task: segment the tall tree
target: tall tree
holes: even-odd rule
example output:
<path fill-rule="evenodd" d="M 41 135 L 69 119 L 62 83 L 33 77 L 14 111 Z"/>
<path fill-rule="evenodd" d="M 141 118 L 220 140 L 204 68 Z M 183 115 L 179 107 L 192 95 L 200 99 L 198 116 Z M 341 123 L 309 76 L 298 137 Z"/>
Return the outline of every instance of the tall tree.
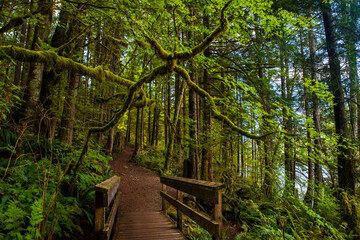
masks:
<path fill-rule="evenodd" d="M 345 109 L 344 94 L 341 79 L 341 73 L 340 62 L 337 47 L 337 41 L 336 34 L 333 22 L 331 7 L 329 4 L 322 4 L 321 9 L 322 10 L 323 22 L 325 30 L 327 51 L 329 59 L 330 73 L 330 78 L 329 82 L 330 88 L 334 96 L 334 108 L 335 128 L 337 136 L 337 148 L 338 154 L 337 158 L 338 162 L 338 174 L 339 188 L 343 191 L 340 195 L 342 214 L 344 218 L 348 223 L 351 230 L 355 230 L 357 226 L 356 219 L 359 216 L 355 216 L 349 208 L 349 205 L 346 199 L 346 194 L 355 195 L 355 185 L 354 160 L 352 151 L 349 143 L 349 134 Z"/>
<path fill-rule="evenodd" d="M 30 64 L 28 77 L 26 82 L 26 86 L 24 94 L 24 103 L 21 108 L 20 113 L 20 119 L 27 121 L 40 118 L 42 111 L 42 106 L 40 102 L 40 93 L 43 77 L 44 63 L 32 61 Z M 38 10 L 40 13 L 38 16 L 38 20 L 35 28 L 31 50 L 40 50 L 42 49 L 41 45 L 48 42 L 49 31 L 52 18 L 52 12 L 53 2 L 49 0 L 38 0 Z"/>

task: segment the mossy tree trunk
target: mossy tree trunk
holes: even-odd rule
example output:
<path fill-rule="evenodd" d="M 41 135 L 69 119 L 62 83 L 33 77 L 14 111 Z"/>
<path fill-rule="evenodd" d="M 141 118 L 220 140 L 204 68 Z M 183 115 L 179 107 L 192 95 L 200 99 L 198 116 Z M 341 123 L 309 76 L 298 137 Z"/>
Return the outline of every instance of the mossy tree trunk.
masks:
<path fill-rule="evenodd" d="M 188 141 L 189 157 L 184 162 L 184 174 L 183 172 L 184 177 L 190 178 L 194 178 L 194 180 L 197 176 L 197 162 L 198 164 L 196 149 L 197 138 L 196 127 L 197 123 L 196 100 L 195 92 L 191 87 L 188 92 L 188 101 L 189 123 L 189 143 Z M 194 82 L 195 77 L 196 79 L 194 67 L 192 67 L 192 71 L 190 74 L 190 80 L 191 78 Z M 193 63 L 190 64 L 193 66 Z"/>
<path fill-rule="evenodd" d="M 30 121 L 39 121 L 43 112 L 42 105 L 40 101 L 40 94 L 43 76 L 44 63 L 38 62 L 31 62 L 29 68 L 29 72 L 28 77 L 24 94 L 24 103 L 21 108 L 20 113 L 20 118 L 23 123 Z M 50 26 L 52 18 L 52 6 L 53 2 L 48 0 L 39 0 L 38 4 L 38 8 L 40 12 L 38 16 L 39 20 L 36 25 L 34 33 L 33 40 L 31 48 L 33 50 L 41 50 L 41 42 L 47 43 L 49 34 Z"/>
<path fill-rule="evenodd" d="M 74 129 L 75 121 L 75 112 L 78 90 L 81 78 L 81 75 L 77 72 L 73 70 L 68 71 L 68 84 L 66 92 L 63 110 L 60 126 L 59 133 L 59 140 L 69 146 L 72 145 Z M 78 59 L 85 53 L 79 49 L 83 43 L 83 39 L 78 39 L 72 48 L 66 52 L 74 52 L 70 55 L 77 56 Z M 67 39 L 69 40 L 75 37 L 81 29 L 78 23 L 72 20 Z M 51 82 L 54 84 L 54 78 L 58 78 L 56 76 L 52 76 L 54 77 Z M 60 32 L 59 34 L 61 37 L 62 35 Z M 58 30 L 61 32 L 63 30 Z M 63 20 L 66 21 L 66 19 Z"/>

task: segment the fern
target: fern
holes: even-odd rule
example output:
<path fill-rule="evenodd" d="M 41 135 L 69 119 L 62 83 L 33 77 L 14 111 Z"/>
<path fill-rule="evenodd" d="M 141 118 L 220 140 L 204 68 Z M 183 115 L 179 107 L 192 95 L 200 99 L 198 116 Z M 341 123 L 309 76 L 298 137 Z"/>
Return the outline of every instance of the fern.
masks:
<path fill-rule="evenodd" d="M 37 239 L 41 237 L 40 230 L 40 224 L 43 220 L 44 219 L 42 205 L 42 199 L 37 199 L 31 206 L 31 214 L 29 218 L 30 226 L 27 227 L 28 234 L 26 235 L 27 239 Z"/>

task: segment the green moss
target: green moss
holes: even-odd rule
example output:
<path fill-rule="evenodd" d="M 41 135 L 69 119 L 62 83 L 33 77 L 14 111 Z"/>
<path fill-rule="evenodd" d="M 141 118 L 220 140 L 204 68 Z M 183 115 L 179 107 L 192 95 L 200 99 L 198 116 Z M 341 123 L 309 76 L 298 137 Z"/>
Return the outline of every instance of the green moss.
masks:
<path fill-rule="evenodd" d="M 129 43 L 121 39 L 118 39 L 114 37 L 107 35 L 104 37 L 109 40 L 114 44 L 116 45 L 120 45 L 126 47 L 128 47 Z"/>
<path fill-rule="evenodd" d="M 10 57 L 15 60 L 27 62 L 41 62 L 46 64 L 50 67 L 69 70 L 73 70 L 79 73 L 102 81 L 106 80 L 116 82 L 121 85 L 127 86 L 131 86 L 134 82 L 130 80 L 121 77 L 105 69 L 101 65 L 95 68 L 87 67 L 80 63 L 73 61 L 72 59 L 60 56 L 52 50 L 37 51 L 29 50 L 24 48 L 13 46 L 0 46 L 0 59 L 4 59 Z"/>

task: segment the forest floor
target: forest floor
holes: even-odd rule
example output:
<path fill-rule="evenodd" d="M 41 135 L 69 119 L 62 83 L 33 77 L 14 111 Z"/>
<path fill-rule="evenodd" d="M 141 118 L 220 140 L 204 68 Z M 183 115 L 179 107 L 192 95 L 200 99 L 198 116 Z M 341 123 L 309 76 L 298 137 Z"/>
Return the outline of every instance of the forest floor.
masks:
<path fill-rule="evenodd" d="M 160 194 L 161 186 L 159 176 L 155 173 L 143 167 L 137 166 L 131 159 L 134 149 L 130 148 L 125 148 L 122 153 L 113 155 L 113 160 L 109 162 L 109 164 L 115 175 L 120 176 L 121 180 L 120 188 L 121 196 L 119 208 L 119 212 L 136 211 L 161 211 L 161 199 Z"/>

